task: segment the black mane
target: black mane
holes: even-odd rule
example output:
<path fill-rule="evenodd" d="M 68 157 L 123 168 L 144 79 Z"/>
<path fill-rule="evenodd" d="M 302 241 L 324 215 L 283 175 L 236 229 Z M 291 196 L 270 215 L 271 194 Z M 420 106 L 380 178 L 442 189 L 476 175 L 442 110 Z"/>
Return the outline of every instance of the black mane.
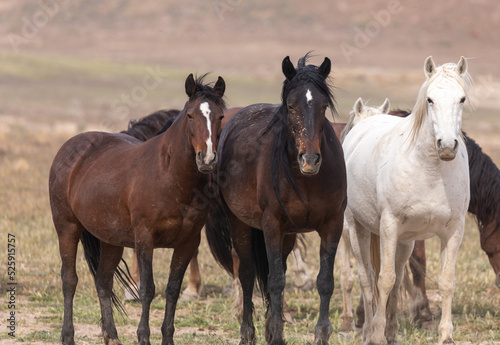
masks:
<path fill-rule="evenodd" d="M 138 120 L 131 120 L 128 125 L 128 129 L 124 131 L 120 132 L 134 137 L 142 141 L 146 141 L 154 136 L 161 130 L 165 127 L 167 123 L 171 123 L 180 112 L 179 110 L 172 109 L 170 110 L 160 110 L 153 113 Z"/>
<path fill-rule="evenodd" d="M 218 106 L 225 112 L 226 108 L 225 97 L 221 97 L 214 89 L 214 83 L 212 82 L 203 85 L 204 79 L 208 74 L 207 73 L 195 78 L 197 79 L 195 80 L 196 84 L 196 90 L 194 94 L 189 98 L 189 102 L 199 98 L 205 99 L 214 102 Z"/>
<path fill-rule="evenodd" d="M 468 211 L 475 215 L 480 233 L 484 227 L 494 219 L 500 225 L 500 172 L 489 156 L 482 152 L 481 147 L 472 139 L 463 132 L 468 153 L 469 162 L 470 184 L 470 202 Z"/>
<path fill-rule="evenodd" d="M 287 99 L 291 91 L 308 83 L 314 84 L 318 89 L 322 93 L 327 97 L 329 106 L 333 114 L 336 115 L 335 103 L 332 89 L 325 78 L 321 75 L 317 66 L 311 65 L 306 65 L 307 60 L 311 54 L 307 53 L 304 57 L 300 58 L 297 65 L 295 77 L 290 80 L 286 79 L 283 83 L 282 93 L 281 97 L 282 103 L 267 126 L 261 134 L 260 138 L 270 132 L 274 133 L 271 152 L 275 155 L 271 162 L 271 172 L 273 188 L 278 201 L 285 214 L 290 218 L 283 202 L 280 196 L 279 190 L 280 170 L 284 173 L 286 178 L 292 187 L 299 195 L 303 199 L 305 198 L 293 175 L 288 156 L 291 153 L 296 153 L 296 148 L 294 143 L 294 139 L 290 134 L 288 116 Z M 325 118 L 325 125 L 329 125 L 329 121 Z"/>

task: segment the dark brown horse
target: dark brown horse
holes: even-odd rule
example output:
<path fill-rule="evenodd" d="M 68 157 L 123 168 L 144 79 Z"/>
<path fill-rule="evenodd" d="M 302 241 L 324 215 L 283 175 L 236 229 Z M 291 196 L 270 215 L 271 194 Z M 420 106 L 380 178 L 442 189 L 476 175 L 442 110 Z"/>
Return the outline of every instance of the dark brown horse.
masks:
<path fill-rule="evenodd" d="M 256 275 L 268 307 L 266 326 L 266 341 L 271 344 L 283 344 L 282 296 L 285 285 L 286 258 L 294 246 L 296 234 L 316 229 L 321 238 L 320 261 L 320 271 L 317 280 L 317 286 L 321 299 L 318 322 L 315 329 L 315 344 L 327 344 L 333 329 L 329 320 L 329 305 L 333 290 L 333 266 L 338 242 L 342 233 L 343 215 L 346 204 L 346 174 L 341 146 L 324 113 L 329 106 L 334 111 L 333 96 L 326 81 L 332 65 L 327 57 L 319 67 L 306 64 L 307 55 L 300 59 L 296 70 L 288 57 L 283 60 L 282 69 L 286 78 L 282 91 L 282 103 L 278 105 L 256 104 L 245 108 L 236 114 L 227 124 L 222 133 L 218 153 L 220 158 L 213 176 L 218 203 L 211 203 L 210 218 L 206 225 L 206 231 L 210 246 L 216 258 L 229 273 L 233 270 L 231 251 L 233 246 L 240 259 L 239 276 L 243 291 L 243 318 L 241 326 L 241 344 L 256 344 L 252 313 L 253 309 L 252 294 Z"/>
<path fill-rule="evenodd" d="M 113 276 L 121 259 L 124 247 L 136 248 L 141 284 L 140 291 L 142 313 L 137 332 L 139 343 L 143 345 L 150 344 L 149 311 L 155 291 L 152 269 L 153 249 L 163 247 L 174 248 L 166 294 L 165 317 L 161 328 L 163 336 L 162 344 L 173 344 L 175 308 L 186 267 L 198 247 L 201 230 L 206 220 L 208 210 L 205 205 L 200 205 L 196 192 L 205 188 L 208 182 L 208 173 L 212 171 L 217 161 L 216 151 L 225 104 L 223 98 L 225 82 L 220 76 L 213 87 L 203 84 L 203 77 L 195 80 L 191 74 L 186 80 L 185 89 L 189 98 L 183 110 L 169 126 L 165 126 L 163 133 L 143 143 L 127 135 L 92 132 L 80 134 L 67 141 L 58 152 L 51 167 L 49 185 L 50 200 L 54 223 L 58 235 L 62 267 L 61 273 L 63 285 L 64 305 L 64 318 L 62 332 L 62 344 L 74 344 L 74 330 L 72 317 L 73 299 L 78 279 L 75 264 L 78 243 L 81 239 L 90 269 L 94 276 L 101 308 L 103 336 L 106 344 L 120 344 L 112 314 Z"/>

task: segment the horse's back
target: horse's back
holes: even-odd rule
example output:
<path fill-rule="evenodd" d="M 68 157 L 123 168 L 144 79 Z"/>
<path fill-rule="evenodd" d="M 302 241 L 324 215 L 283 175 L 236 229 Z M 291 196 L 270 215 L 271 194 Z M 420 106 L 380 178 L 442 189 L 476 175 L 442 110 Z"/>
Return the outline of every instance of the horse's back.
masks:
<path fill-rule="evenodd" d="M 125 134 L 114 134 L 102 132 L 86 132 L 75 136 L 64 143 L 56 155 L 50 170 L 49 179 L 49 193 L 52 210 L 64 213 L 68 216 L 75 216 L 75 203 L 79 203 L 87 199 L 90 204 L 96 201 L 90 200 L 90 196 L 106 192 L 111 193 L 120 182 L 118 175 L 125 175 L 127 171 L 124 157 L 130 158 L 129 153 L 142 142 Z"/>

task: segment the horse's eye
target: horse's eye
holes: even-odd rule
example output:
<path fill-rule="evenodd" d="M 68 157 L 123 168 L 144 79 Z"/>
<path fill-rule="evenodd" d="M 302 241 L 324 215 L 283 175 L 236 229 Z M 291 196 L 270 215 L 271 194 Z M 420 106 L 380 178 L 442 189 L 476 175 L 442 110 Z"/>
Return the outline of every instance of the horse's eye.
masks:
<path fill-rule="evenodd" d="M 290 112 L 294 112 L 297 110 L 292 106 L 288 106 L 288 111 Z"/>
<path fill-rule="evenodd" d="M 193 119 L 192 115 L 188 113 L 187 112 L 187 116 L 189 119 Z"/>
<path fill-rule="evenodd" d="M 466 97 L 465 96 L 461 98 L 460 103 L 462 104 L 466 101 Z"/>
<path fill-rule="evenodd" d="M 221 121 L 224 117 L 224 115 L 220 116 L 218 120 Z"/>
<path fill-rule="evenodd" d="M 428 103 L 430 104 L 434 104 L 434 103 L 432 99 L 428 97 L 427 100 Z"/>

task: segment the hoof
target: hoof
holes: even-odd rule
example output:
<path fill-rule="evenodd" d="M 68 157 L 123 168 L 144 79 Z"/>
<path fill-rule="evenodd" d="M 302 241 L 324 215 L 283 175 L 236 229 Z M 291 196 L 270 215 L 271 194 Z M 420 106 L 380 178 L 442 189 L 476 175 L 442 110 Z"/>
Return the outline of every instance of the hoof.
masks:
<path fill-rule="evenodd" d="M 439 342 L 438 345 L 445 344 L 455 344 L 454 340 L 450 337 L 447 338 L 447 339 L 442 342 Z"/>
<path fill-rule="evenodd" d="M 179 302 L 191 301 L 195 301 L 199 299 L 201 294 L 201 292 L 203 289 L 203 287 L 200 288 L 199 291 L 191 290 L 188 286 L 182 293 L 181 297 L 179 298 Z"/>
<path fill-rule="evenodd" d="M 320 327 L 316 327 L 315 332 L 315 338 L 314 345 L 327 345 L 330 337 L 333 332 L 333 328 L 330 324 Z"/>
<path fill-rule="evenodd" d="M 311 279 L 308 279 L 303 282 L 298 282 L 296 279 L 295 283 L 295 287 L 299 289 L 304 292 L 308 292 L 308 291 L 312 290 L 312 289 L 314 285 Z"/>
<path fill-rule="evenodd" d="M 339 332 L 347 333 L 350 332 L 354 331 L 354 324 L 353 319 L 352 317 L 348 318 L 350 317 L 343 319 L 341 327 L 339 328 Z"/>

